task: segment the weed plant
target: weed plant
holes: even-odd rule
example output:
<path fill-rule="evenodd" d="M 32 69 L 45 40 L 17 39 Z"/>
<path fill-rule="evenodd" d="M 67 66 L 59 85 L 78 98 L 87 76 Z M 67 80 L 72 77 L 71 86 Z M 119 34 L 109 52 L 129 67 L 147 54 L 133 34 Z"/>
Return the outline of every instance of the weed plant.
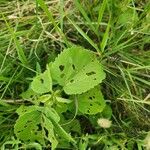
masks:
<path fill-rule="evenodd" d="M 150 139 L 149 135 L 150 127 L 150 48 L 150 2 L 146 0 L 73 0 L 0 0 L 0 145 L 2 150 L 11 149 L 56 149 L 75 149 L 84 150 L 88 149 L 95 150 L 137 150 L 150 149 Z M 95 109 L 90 113 L 85 112 L 84 104 L 81 101 L 87 96 L 83 94 L 90 89 L 85 88 L 84 90 L 81 88 L 82 84 L 78 83 L 79 91 L 70 93 L 69 87 L 61 89 L 64 85 L 56 78 L 57 74 L 53 73 L 52 78 L 54 79 L 53 83 L 45 71 L 51 68 L 51 63 L 53 68 L 52 73 L 56 69 L 57 65 L 52 63 L 64 52 L 73 47 L 79 49 L 88 50 L 89 55 L 94 55 L 95 59 L 103 66 L 102 72 L 105 72 L 106 77 L 99 80 L 96 85 L 101 84 L 94 91 L 88 93 L 92 95 L 95 91 L 99 92 L 105 101 L 105 107 L 98 114 Z M 41 85 L 37 83 L 37 78 L 43 78 L 44 75 L 44 82 L 53 84 L 53 90 L 59 95 L 62 102 L 58 107 L 53 102 L 52 109 L 50 102 L 46 103 L 53 95 L 47 95 L 52 85 L 46 86 L 48 91 Z M 72 57 L 66 53 L 66 57 L 56 63 L 63 61 L 67 64 L 70 57 L 76 59 L 82 62 L 85 58 L 80 59 L 80 50 L 72 53 L 77 54 Z M 43 123 L 38 126 L 41 137 L 28 133 L 37 128 L 33 125 L 38 122 Z M 29 126 L 28 130 L 24 130 L 23 123 L 27 118 L 31 120 L 33 126 Z M 66 99 L 71 99 L 75 101 L 66 107 Z M 94 73 L 100 75 L 100 68 L 93 68 Z M 79 93 L 83 96 L 76 97 Z M 26 92 L 32 87 L 28 94 Z M 38 116 L 42 118 L 40 122 Z M 60 118 L 60 124 L 57 123 Z M 18 134 L 23 131 L 22 135 Z M 50 121 L 46 118 L 51 118 Z M 93 81 L 90 86 L 95 82 Z"/>

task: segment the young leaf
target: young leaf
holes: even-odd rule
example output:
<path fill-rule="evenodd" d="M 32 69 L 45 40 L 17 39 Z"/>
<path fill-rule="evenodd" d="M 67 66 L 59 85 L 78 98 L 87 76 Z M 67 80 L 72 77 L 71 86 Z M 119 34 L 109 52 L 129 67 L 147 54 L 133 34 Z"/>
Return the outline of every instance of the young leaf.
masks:
<path fill-rule="evenodd" d="M 45 94 L 41 96 L 37 99 L 38 104 L 39 103 L 46 103 L 46 105 L 52 105 L 53 103 L 53 101 L 51 97 L 53 96 L 50 94 Z"/>
<path fill-rule="evenodd" d="M 46 93 L 52 91 L 52 81 L 50 71 L 47 67 L 47 70 L 43 73 L 35 77 L 32 82 L 31 85 L 32 90 L 37 93 L 41 94 Z"/>
<path fill-rule="evenodd" d="M 96 58 L 94 54 L 93 53 L 80 47 L 71 47 L 73 48 L 66 49 L 57 57 L 51 66 L 51 70 L 52 78 L 57 81 L 57 83 L 61 85 L 66 93 L 70 95 L 73 94 L 80 94 L 89 90 L 95 86 L 102 82 L 102 81 L 105 77 L 105 74 L 101 65 Z"/>
<path fill-rule="evenodd" d="M 58 102 L 65 103 L 71 103 L 72 101 L 72 100 L 60 97 L 56 97 L 56 99 Z"/>
<path fill-rule="evenodd" d="M 54 120 L 57 124 L 60 120 L 60 117 L 59 116 L 55 110 L 55 109 L 47 107 L 44 108 L 44 113 L 48 119 L 49 118 L 50 120 Z"/>
<path fill-rule="evenodd" d="M 83 113 L 84 114 L 96 114 L 100 112 L 102 112 L 105 107 L 106 103 L 105 105 L 105 101 L 99 88 L 99 87 L 100 86 L 96 87 L 85 93 L 82 93 L 84 94 L 78 96 L 78 105 L 79 111 Z"/>

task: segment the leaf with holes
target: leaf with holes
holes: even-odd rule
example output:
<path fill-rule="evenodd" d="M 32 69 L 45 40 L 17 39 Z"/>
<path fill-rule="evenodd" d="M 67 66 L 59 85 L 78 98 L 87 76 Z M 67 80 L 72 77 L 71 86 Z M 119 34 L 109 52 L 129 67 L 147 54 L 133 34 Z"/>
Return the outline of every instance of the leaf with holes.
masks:
<path fill-rule="evenodd" d="M 44 126 L 45 135 L 47 138 L 52 144 L 51 147 L 52 145 L 52 150 L 56 149 L 58 142 L 55 136 L 54 131 L 54 127 L 52 123 L 47 117 L 43 116 L 44 122 L 43 124 Z"/>
<path fill-rule="evenodd" d="M 73 48 L 66 49 L 60 54 L 50 66 L 51 70 L 52 77 L 56 82 L 62 86 L 65 92 L 66 93 L 70 95 L 73 94 L 80 94 L 85 92 L 89 90 L 95 86 L 102 82 L 102 81 L 105 77 L 105 74 L 101 65 L 96 58 L 96 56 L 90 51 L 84 49 L 80 47 L 71 47 Z"/>
<path fill-rule="evenodd" d="M 47 70 L 43 73 L 42 73 L 34 78 L 31 84 L 31 87 L 34 92 L 41 94 L 46 93 L 52 91 L 52 81 L 50 71 L 48 67 L 47 66 Z"/>
<path fill-rule="evenodd" d="M 83 113 L 84 114 L 88 114 L 92 115 L 102 112 L 105 107 L 106 103 L 105 105 L 105 101 L 101 92 L 99 88 L 99 87 L 100 86 L 96 87 L 90 90 L 89 91 L 78 96 L 78 107 L 79 111 Z"/>
<path fill-rule="evenodd" d="M 20 107 L 17 111 L 18 114 L 20 115 L 14 127 L 14 131 L 17 137 L 25 142 L 34 142 L 36 141 L 44 145 L 45 145 L 45 139 L 50 141 L 52 145 L 52 150 L 54 150 L 57 146 L 58 143 L 55 137 L 54 131 L 54 127 L 51 121 L 46 117 L 42 108 L 37 106 L 30 106 L 28 110 L 28 107 Z M 52 114 L 52 113 L 50 114 L 55 115 L 54 113 Z M 55 118 L 54 115 L 53 117 Z M 43 136 L 44 134 L 44 138 Z"/>
<path fill-rule="evenodd" d="M 32 142 L 37 141 L 42 144 L 45 145 L 44 139 L 43 136 L 42 128 L 41 124 L 42 120 L 42 113 L 38 111 L 32 111 L 28 113 L 25 113 L 18 118 L 14 127 L 14 131 L 17 137 L 25 142 Z"/>
<path fill-rule="evenodd" d="M 56 131 L 58 135 L 62 137 L 66 140 L 73 143 L 77 143 L 75 141 L 71 136 L 71 135 L 66 132 L 58 123 L 60 121 L 60 117 L 59 116 L 55 110 L 56 109 L 51 108 L 50 110 L 47 106 L 44 110 L 44 113 L 48 119 L 52 122 L 55 127 L 55 131 Z"/>

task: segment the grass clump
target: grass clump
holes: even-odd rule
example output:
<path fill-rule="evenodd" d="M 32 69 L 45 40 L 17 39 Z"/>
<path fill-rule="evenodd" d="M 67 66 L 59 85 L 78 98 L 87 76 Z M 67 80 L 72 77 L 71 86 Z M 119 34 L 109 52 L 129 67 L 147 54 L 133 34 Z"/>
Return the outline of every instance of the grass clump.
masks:
<path fill-rule="evenodd" d="M 56 128 L 60 130 L 65 137 L 75 140 L 72 144 L 56 136 L 58 143 L 57 149 L 104 149 L 108 150 L 131 149 L 148 149 L 150 145 L 146 145 L 144 141 L 145 137 L 149 135 L 150 113 L 150 49 L 150 2 L 147 0 L 121 0 L 100 0 L 87 1 L 55 0 L 39 0 L 35 1 L 29 0 L 12 0 L 11 2 L 7 0 L 1 0 L 0 5 L 0 130 L 1 134 L 0 139 L 0 146 L 4 149 L 28 149 L 32 148 L 43 149 L 50 149 L 53 144 L 48 142 L 44 143 L 37 141 L 25 142 L 14 133 L 14 127 L 18 118 L 18 108 L 22 107 L 29 108 L 35 105 L 42 107 L 46 105 L 42 95 L 34 95 L 35 97 L 24 98 L 22 95 L 28 88 L 34 78 L 46 70 L 47 64 L 54 61 L 57 56 L 65 49 L 74 46 L 80 46 L 89 50 L 95 55 L 99 62 L 103 65 L 106 76 L 105 80 L 101 84 L 101 91 L 105 100 L 106 104 L 105 108 L 102 112 L 92 115 L 83 114 L 80 110 L 78 105 L 82 102 L 75 101 L 75 105 L 70 104 L 68 109 L 63 102 L 60 107 L 53 106 L 61 119 L 61 126 L 52 121 Z M 111 122 L 110 128 L 104 129 L 98 126 L 97 120 L 103 118 Z M 50 131 L 48 126 L 45 122 L 44 112 L 40 114 L 43 118 L 45 137 L 44 134 L 41 140 L 42 142 Z M 73 98 L 61 91 L 63 93 L 54 93 L 66 99 Z M 54 90 L 59 91 L 60 87 L 53 82 Z M 42 104 L 34 101 L 40 99 Z"/>

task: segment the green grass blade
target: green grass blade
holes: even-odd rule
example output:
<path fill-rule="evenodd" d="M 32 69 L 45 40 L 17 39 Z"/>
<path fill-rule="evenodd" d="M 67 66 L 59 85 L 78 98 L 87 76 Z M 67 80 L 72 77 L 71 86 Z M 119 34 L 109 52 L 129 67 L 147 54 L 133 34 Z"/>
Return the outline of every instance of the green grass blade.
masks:
<path fill-rule="evenodd" d="M 19 59 L 24 65 L 28 65 L 28 61 L 21 46 L 18 40 L 17 39 L 17 38 L 12 28 L 11 28 L 4 15 L 2 15 L 3 18 L 9 31 L 10 32 L 15 44 L 17 52 Z"/>
<path fill-rule="evenodd" d="M 89 26 L 93 32 L 97 35 L 98 32 L 97 32 L 95 27 L 93 26 L 92 22 L 88 16 L 86 12 L 83 8 L 81 4 L 78 0 L 75 0 L 75 4 L 78 9 L 81 13 L 89 25 Z"/>
<path fill-rule="evenodd" d="M 129 93 L 131 99 L 133 100 L 132 92 L 131 91 L 126 77 L 124 71 L 121 67 L 118 66 L 119 69 L 121 73 L 122 77 L 123 78 L 127 89 Z"/>
<path fill-rule="evenodd" d="M 64 5 L 64 0 L 60 0 L 60 12 L 59 10 L 60 16 L 60 26 L 62 33 L 63 31 L 63 26 L 64 22 L 63 24 L 64 11 L 63 9 Z"/>
<path fill-rule="evenodd" d="M 100 52 L 98 46 L 93 42 L 89 36 L 85 33 L 84 32 L 75 22 L 68 18 L 70 22 L 76 29 L 84 38 L 85 39 L 92 45 L 90 46 L 93 46 L 100 56 Z"/>
<path fill-rule="evenodd" d="M 146 85 L 150 86 L 150 82 L 138 77 L 134 76 L 133 77 L 133 78 L 141 82 L 142 83 L 146 84 Z"/>
<path fill-rule="evenodd" d="M 107 44 L 107 42 L 109 38 L 109 33 L 111 25 L 111 16 L 110 18 L 105 32 L 101 43 L 100 44 L 101 49 L 102 53 L 103 53 Z"/>
<path fill-rule="evenodd" d="M 52 22 L 52 23 L 54 27 L 54 30 L 55 28 L 57 32 L 61 35 L 68 46 L 71 44 L 67 41 L 67 40 L 64 34 L 58 26 L 58 24 L 56 23 L 54 18 L 53 17 L 52 13 L 48 8 L 44 1 L 45 0 L 37 0 L 37 2 L 46 14 L 50 22 Z M 62 26 L 62 21 L 63 21 L 61 18 L 61 28 Z"/>
<path fill-rule="evenodd" d="M 102 20 L 103 15 L 106 7 L 107 1 L 108 0 L 103 0 L 101 7 L 99 10 L 99 13 L 97 23 L 98 23 L 97 26 L 97 32 L 98 30 L 98 29 Z"/>
<path fill-rule="evenodd" d="M 60 33 L 60 30 L 58 26 L 55 21 L 55 19 L 54 19 L 51 11 L 49 11 L 47 6 L 44 1 L 45 0 L 37 0 L 37 2 L 43 10 L 44 11 L 48 18 L 52 23 L 58 32 Z"/>

